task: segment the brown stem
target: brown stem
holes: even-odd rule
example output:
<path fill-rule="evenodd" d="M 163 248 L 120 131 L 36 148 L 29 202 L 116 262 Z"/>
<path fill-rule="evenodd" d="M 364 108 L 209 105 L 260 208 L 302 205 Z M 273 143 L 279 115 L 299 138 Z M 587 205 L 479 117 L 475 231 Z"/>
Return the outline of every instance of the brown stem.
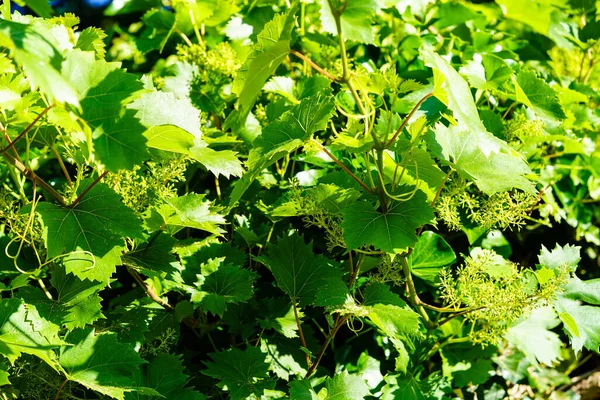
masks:
<path fill-rule="evenodd" d="M 296 300 L 292 298 L 292 302 L 293 310 L 296 322 L 298 329 L 299 336 L 303 347 L 304 349 L 309 350 L 308 349 L 303 332 L 296 305 Z M 311 363 L 309 355 L 305 352 L 305 356 L 307 364 L 309 368 L 311 367 Z"/>
<path fill-rule="evenodd" d="M 5 160 L 17 168 L 21 173 L 41 187 L 46 191 L 62 205 L 65 206 L 66 204 L 63 196 L 56 192 L 53 187 L 37 175 L 30 169 L 26 166 L 19 160 L 14 157 L 7 154 L 3 152 L 3 156 Z"/>
<path fill-rule="evenodd" d="M 12 141 L 2 150 L 2 154 L 4 154 L 11 148 L 25 135 L 26 135 L 37 122 L 52 108 L 56 105 L 52 104 L 44 109 L 22 132 Z"/>
<path fill-rule="evenodd" d="M 305 61 L 314 69 L 321 74 L 331 80 L 335 82 L 343 82 L 322 68 L 305 55 L 291 48 L 290 53 L 291 53 Z"/>
<path fill-rule="evenodd" d="M 109 171 L 105 171 L 97 177 L 91 184 L 86 187 L 76 199 L 71 203 L 69 207 L 75 207 L 88 192 L 103 178 L 107 175 Z"/>
<path fill-rule="evenodd" d="M 426 100 L 434 95 L 434 93 L 433 92 L 424 96 L 413 108 L 397 130 L 394 135 L 390 140 L 385 146 L 386 149 L 391 147 L 394 142 L 406 126 L 414 114 Z"/>
<path fill-rule="evenodd" d="M 339 166 L 347 173 L 357 182 L 368 192 L 372 192 L 372 189 L 371 189 L 361 180 L 353 173 L 338 159 L 324 146 L 316 140 L 315 139 L 311 139 L 311 143 L 312 142 L 318 145 L 321 149 L 323 151 Z"/>
<path fill-rule="evenodd" d="M 66 384 L 69 380 L 70 379 L 66 378 L 59 387 L 57 391 L 57 393 L 55 397 L 55 400 L 58 400 L 62 390 Z"/>
<path fill-rule="evenodd" d="M 174 307 L 172 306 L 161 298 L 150 288 L 146 284 L 143 280 L 139 273 L 133 268 L 127 264 L 127 270 L 129 273 L 144 290 L 151 299 L 160 305 L 168 311 L 174 311 Z"/>
<path fill-rule="evenodd" d="M 333 328 L 331 332 L 322 346 L 313 364 L 309 368 L 305 375 L 304 379 L 308 379 L 316 370 L 329 344 L 340 328 L 346 322 L 350 315 L 345 315 L 343 318 L 338 315 Z"/>

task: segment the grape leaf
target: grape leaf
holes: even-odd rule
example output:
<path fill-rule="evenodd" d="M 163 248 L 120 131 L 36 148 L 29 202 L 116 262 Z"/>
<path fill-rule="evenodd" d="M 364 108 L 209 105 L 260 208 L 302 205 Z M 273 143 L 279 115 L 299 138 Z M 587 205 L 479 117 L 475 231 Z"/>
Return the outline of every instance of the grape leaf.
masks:
<path fill-rule="evenodd" d="M 40 216 L 45 227 L 44 236 L 49 258 L 60 256 L 67 253 L 72 253 L 63 259 L 68 271 L 81 279 L 87 279 L 107 283 L 120 260 L 121 250 L 125 248 L 124 238 L 142 238 L 141 223 L 130 209 L 123 205 L 119 196 L 105 184 L 98 183 L 88 191 L 78 204 L 73 207 L 64 207 L 43 201 L 36 207 L 36 211 Z M 89 178 L 82 181 L 77 192 L 79 194 L 93 182 Z"/>
<path fill-rule="evenodd" d="M 176 126 L 188 132 L 195 138 L 201 138 L 200 123 L 200 111 L 195 108 L 188 98 L 177 99 L 173 93 L 157 91 L 152 91 L 136 99 L 127 105 L 127 108 L 137 111 L 135 115 L 144 126 L 148 128 L 161 125 L 171 125 Z"/>
<path fill-rule="evenodd" d="M 146 224 L 152 231 L 163 230 L 171 234 L 173 234 L 186 227 L 198 229 L 219 235 L 225 231 L 218 226 L 226 222 L 223 216 L 219 213 L 222 208 L 214 206 L 210 201 L 204 199 L 204 195 L 192 193 L 188 193 L 184 195 L 176 198 L 164 199 L 164 204 L 152 208 L 146 219 Z"/>
<path fill-rule="evenodd" d="M 56 362 L 56 358 L 54 353 L 51 349 L 61 346 L 65 343 L 57 337 L 58 327 L 41 318 L 35 308 L 30 308 L 19 299 L 0 299 L 0 353 L 12 363 L 24 353 L 34 355 L 40 358 L 55 368 Z"/>
<path fill-rule="evenodd" d="M 130 346 L 118 342 L 115 333 L 96 334 L 93 329 L 78 329 L 68 335 L 67 339 L 71 345 L 60 348 L 59 362 L 64 369 L 68 379 L 79 383 L 86 387 L 116 399 L 123 400 L 126 392 L 141 390 L 149 394 L 159 395 L 160 394 L 149 388 L 137 386 L 132 374 L 145 362 Z"/>
<path fill-rule="evenodd" d="M 103 317 L 101 304 L 102 300 L 98 294 L 105 286 L 105 284 L 87 280 L 83 281 L 71 274 L 67 274 L 63 265 L 56 265 L 52 274 L 51 282 L 58 294 L 55 299 L 50 299 L 40 290 L 30 286 L 22 288 L 18 291 L 18 296 L 28 303 L 34 305 L 41 316 L 59 326 L 64 326 L 69 330 L 84 327 Z"/>
<path fill-rule="evenodd" d="M 315 255 L 312 249 L 312 243 L 306 244 L 301 236 L 296 234 L 288 237 L 279 238 L 276 244 L 268 247 L 268 253 L 255 258 L 260 262 L 267 266 L 273 274 L 279 288 L 287 294 L 294 301 L 298 301 L 302 307 L 313 303 L 318 292 L 324 289 L 329 281 L 341 279 L 341 272 L 333 261 L 321 255 Z"/>
<path fill-rule="evenodd" d="M 325 128 L 334 111 L 334 103 L 330 88 L 306 98 L 291 109 L 282 114 L 280 118 L 266 127 L 260 136 L 256 138 L 246 164 L 248 171 L 241 180 L 237 181 L 230 196 L 229 207 L 233 207 L 261 171 L 291 152 L 297 149 L 314 133 Z"/>
<path fill-rule="evenodd" d="M 497 153 L 503 148 L 507 148 L 508 146 L 488 132 L 480 118 L 468 84 L 465 81 L 445 60 L 428 48 L 423 48 L 420 52 L 421 57 L 426 64 L 434 69 L 434 95 L 450 109 L 462 130 L 466 130 L 470 133 L 470 137 L 474 144 L 486 157 L 493 153 Z"/>
<path fill-rule="evenodd" d="M 177 261 L 172 251 L 174 246 L 178 241 L 166 233 L 161 232 L 154 238 L 137 246 L 134 250 L 127 253 L 122 256 L 123 263 L 129 265 L 133 266 L 146 275 L 152 276 L 171 269 L 170 263 Z"/>
<path fill-rule="evenodd" d="M 147 396 L 137 392 L 131 392 L 125 393 L 124 400 L 156 400 L 160 399 L 179 400 L 203 400 L 207 397 L 189 387 L 185 387 L 189 380 L 189 378 L 186 374 L 179 355 L 165 354 L 167 355 L 159 355 L 150 360 L 149 364 L 144 364 L 134 372 L 134 380 L 137 386 L 146 387 L 156 390 L 162 396 Z"/>
<path fill-rule="evenodd" d="M 515 155 L 513 150 L 506 151 L 503 149 L 498 152 L 485 155 L 478 144 L 478 139 L 473 132 L 453 125 L 447 127 L 438 122 L 434 129 L 436 141 L 442 147 L 442 156 L 464 177 L 473 180 L 480 190 L 489 195 L 509 190 L 513 188 L 518 188 L 526 192 L 535 193 L 535 185 L 524 175 L 532 173 L 521 155 Z"/>
<path fill-rule="evenodd" d="M 81 101 L 82 117 L 91 128 L 95 154 L 99 161 L 105 165 L 108 170 L 115 172 L 121 169 L 129 169 L 147 159 L 146 139 L 143 135 L 145 128 L 135 116 L 135 110 L 123 109 L 133 93 L 143 88 L 143 84 L 139 82 L 137 76 L 119 68 L 120 63 L 109 63 L 102 60 L 96 60 L 95 53 L 75 50 L 68 53 L 63 68 L 63 75 L 67 77 L 84 97 Z"/>
<path fill-rule="evenodd" d="M 325 388 L 317 394 L 311 386 L 310 381 L 306 380 L 297 380 L 290 383 L 290 398 L 293 400 L 325 400 L 329 399 L 352 400 L 365 399 L 370 393 L 369 387 L 363 377 L 354 374 L 350 375 L 348 371 L 344 371 L 340 374 L 335 374 L 333 378 L 327 377 L 325 381 Z"/>
<path fill-rule="evenodd" d="M 62 57 L 58 50 L 59 46 L 51 32 L 42 24 L 34 22 L 28 25 L 0 19 L 0 38 L 2 46 L 13 50 L 15 59 L 23 68 L 26 75 L 33 85 L 40 88 L 51 100 L 55 100 L 60 103 L 67 103 L 79 107 L 79 99 L 77 93 L 71 84 L 60 73 Z"/>
<path fill-rule="evenodd" d="M 263 393 L 264 389 L 272 388 L 275 383 L 268 378 L 268 365 L 265 361 L 266 355 L 257 348 L 253 347 L 249 347 L 243 351 L 236 348 L 232 348 L 225 351 L 209 354 L 213 360 L 205 363 L 207 369 L 203 370 L 202 373 L 220 380 L 219 386 L 227 386 L 231 399 L 235 400 L 240 399 L 245 399 L 254 394 L 260 397 Z"/>
<path fill-rule="evenodd" d="M 411 199 L 403 202 L 395 202 L 384 212 L 378 211 L 373 204 L 367 201 L 356 202 L 343 210 L 344 219 L 342 225 L 344 239 L 349 249 L 357 249 L 364 245 L 373 245 L 376 249 L 391 253 L 399 253 L 414 245 L 417 241 L 416 229 L 434 219 L 432 208 L 427 203 L 425 193 L 418 191 Z"/>
<path fill-rule="evenodd" d="M 581 259 L 580 254 L 581 247 L 569 245 L 561 246 L 556 244 L 555 248 L 550 252 L 543 244 L 539 256 L 539 264 L 544 267 L 555 270 L 566 268 L 571 272 L 575 272 Z"/>
<path fill-rule="evenodd" d="M 199 280 L 196 284 L 198 290 L 192 294 L 191 301 L 195 303 L 200 303 L 205 311 L 211 312 L 215 315 L 223 316 L 227 308 L 227 303 L 236 303 L 243 302 L 252 297 L 253 291 L 253 283 L 257 276 L 254 272 L 247 270 L 235 265 L 218 263 L 216 263 L 216 270 L 207 271 L 207 269 L 203 267 L 202 275 L 198 275 Z"/>
<path fill-rule="evenodd" d="M 509 343 L 521 350 L 532 364 L 538 366 L 538 361 L 548 366 L 552 366 L 556 362 L 561 359 L 561 347 L 562 343 L 559 336 L 551 330 L 561 323 L 552 307 L 549 306 L 533 310 L 531 314 L 508 329 L 505 337 Z"/>
<path fill-rule="evenodd" d="M 578 354 L 584 346 L 591 351 L 600 352 L 600 331 L 597 326 L 600 326 L 600 279 L 595 279 L 583 281 L 576 277 L 572 277 L 569 282 L 553 304 L 571 339 L 572 348 Z"/>
<path fill-rule="evenodd" d="M 343 4 L 343 11 L 340 18 L 342 34 L 344 38 L 362 43 L 370 44 L 374 43 L 374 38 L 373 31 L 371 24 L 373 18 L 380 7 L 377 0 L 349 0 L 340 2 L 332 0 L 333 5 L 336 6 L 340 3 L 340 8 Z M 321 20 L 324 31 L 332 34 L 337 35 L 336 23 L 331 9 L 329 3 L 330 0 L 321 0 Z"/>
<path fill-rule="evenodd" d="M 456 256 L 451 246 L 439 235 L 430 231 L 424 231 L 421 235 L 408 259 L 408 262 L 414 275 L 430 283 L 434 283 L 439 275 L 442 267 L 450 265 L 455 262 Z"/>
<path fill-rule="evenodd" d="M 259 311 L 260 317 L 258 320 L 260 327 L 266 329 L 273 329 L 288 338 L 293 338 L 298 336 L 297 333 L 298 328 L 292 306 L 286 298 L 268 298 L 261 301 Z M 299 313 L 299 319 L 303 316 L 301 310 Z M 286 306 L 282 308 L 282 304 L 286 304 Z"/>
<path fill-rule="evenodd" d="M 239 177 L 243 175 L 244 170 L 240 161 L 237 157 L 236 152 L 229 150 L 215 150 L 211 148 L 204 142 L 198 142 L 195 146 L 190 149 L 190 155 L 196 160 L 202 164 L 205 168 L 211 172 L 217 177 L 221 174 L 227 178 L 231 176 L 235 176 Z"/>
<path fill-rule="evenodd" d="M 539 115 L 546 118 L 561 121 L 567 118 L 559 99 L 557 92 L 544 81 L 536 76 L 535 73 L 527 71 L 521 71 L 513 81 L 515 85 L 516 97 L 517 101 L 522 103 L 533 109 Z"/>
<path fill-rule="evenodd" d="M 92 51 L 96 54 L 96 58 L 101 60 L 105 58 L 105 53 L 106 53 L 104 40 L 107 35 L 101 29 L 94 27 L 87 27 L 80 32 L 76 43 L 75 48 L 79 49 L 83 51 Z"/>
<path fill-rule="evenodd" d="M 225 128 L 236 130 L 244 124 L 258 95 L 266 82 L 289 53 L 290 49 L 291 33 L 294 26 L 295 15 L 297 8 L 297 1 L 285 13 L 276 15 L 271 21 L 267 23 L 257 37 L 257 42 L 252 48 L 242 67 L 238 71 L 231 90 L 238 95 L 237 110 L 229 114 L 225 122 Z"/>

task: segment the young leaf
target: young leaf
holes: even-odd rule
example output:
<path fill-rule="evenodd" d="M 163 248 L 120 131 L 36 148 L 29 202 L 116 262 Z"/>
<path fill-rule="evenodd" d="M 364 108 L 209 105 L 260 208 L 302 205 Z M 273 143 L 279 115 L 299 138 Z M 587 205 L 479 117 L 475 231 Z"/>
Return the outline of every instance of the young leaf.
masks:
<path fill-rule="evenodd" d="M 600 352 L 600 331 L 597 326 L 600 326 L 600 279 L 596 279 L 583 281 L 576 277 L 573 277 L 553 304 L 571 339 L 571 344 L 576 353 L 580 352 L 584 346 L 591 351 Z"/>
<path fill-rule="evenodd" d="M 120 264 L 120 251 L 125 248 L 125 237 L 142 238 L 141 223 L 136 217 L 132 210 L 123 205 L 119 196 L 105 184 L 99 183 L 87 192 L 78 204 L 73 207 L 64 207 L 46 202 L 39 203 L 35 210 L 41 218 L 45 228 L 44 240 L 45 240 L 49 258 L 60 256 L 67 253 L 72 253 L 63 259 L 67 270 L 81 279 L 86 279 L 108 283 L 110 277 L 115 270 L 116 265 Z M 79 194 L 92 183 L 92 179 L 86 179 L 81 182 L 77 193 Z"/>
<path fill-rule="evenodd" d="M 236 130 L 244 124 L 258 95 L 266 82 L 289 53 L 290 49 L 291 33 L 294 26 L 294 20 L 298 2 L 294 2 L 293 6 L 284 14 L 278 14 L 271 21 L 267 23 L 257 37 L 257 41 L 242 66 L 238 71 L 231 90 L 238 95 L 237 110 L 231 113 L 227 118 L 225 126 Z"/>
<path fill-rule="evenodd" d="M 114 333 L 96 334 L 93 329 L 82 329 L 71 332 L 67 338 L 71 346 L 65 346 L 60 349 L 59 363 L 64 369 L 68 379 L 79 383 L 86 387 L 116 399 L 123 400 L 126 392 L 142 390 L 146 393 L 160 395 L 154 390 L 137 385 L 133 378 L 133 374 L 142 364 L 146 363 L 133 349 L 126 345 L 119 343 Z"/>
<path fill-rule="evenodd" d="M 183 228 L 188 227 L 202 230 L 219 235 L 225 232 L 218 226 L 225 223 L 224 217 L 218 213 L 222 210 L 214 205 L 209 201 L 204 199 L 204 195 L 192 193 L 188 193 L 177 198 L 165 199 L 163 204 L 157 207 L 152 208 L 146 220 L 146 224 L 152 231 L 161 230 L 174 234 Z"/>
<path fill-rule="evenodd" d="M 456 256 L 450 245 L 439 235 L 430 231 L 424 231 L 420 237 L 408 259 L 408 262 L 414 275 L 430 283 L 434 283 L 439 275 L 442 267 L 450 265 L 455 262 Z"/>
<path fill-rule="evenodd" d="M 335 106 L 330 88 L 304 99 L 298 104 L 286 112 L 276 121 L 267 126 L 263 131 L 261 136 L 256 138 L 246 164 L 248 171 L 241 180 L 236 183 L 230 197 L 229 206 L 232 207 L 236 204 L 255 178 L 260 172 L 286 155 L 299 148 L 312 134 L 325 128 L 334 111 Z"/>
<path fill-rule="evenodd" d="M 245 399 L 253 394 L 259 397 L 263 394 L 264 389 L 273 388 L 274 382 L 269 379 L 268 372 L 268 365 L 265 361 L 266 355 L 258 349 L 254 347 L 249 347 L 243 351 L 236 348 L 232 348 L 222 352 L 212 353 L 210 355 L 213 361 L 205 362 L 207 368 L 202 373 L 220 380 L 219 386 L 226 386 L 232 400 L 238 400 Z"/>
<path fill-rule="evenodd" d="M 0 37 L 2 44 L 13 51 L 15 59 L 23 68 L 28 78 L 34 86 L 38 87 L 52 100 L 62 103 L 67 103 L 79 107 L 79 99 L 77 93 L 68 81 L 60 73 L 62 56 L 57 49 L 59 47 L 50 31 L 45 26 L 34 22 L 28 25 L 9 21 L 4 19 L 0 19 Z"/>
<path fill-rule="evenodd" d="M 467 130 L 470 134 L 471 140 L 475 142 L 475 145 L 486 157 L 493 153 L 499 152 L 501 148 L 508 146 L 488 132 L 480 118 L 469 87 L 463 78 L 441 57 L 428 48 L 423 48 L 420 52 L 422 59 L 426 64 L 434 69 L 434 95 L 450 109 L 462 130 Z"/>
<path fill-rule="evenodd" d="M 516 97 L 517 101 L 522 103 L 533 109 L 539 115 L 546 118 L 561 121 L 567 118 L 562 106 L 559 100 L 557 92 L 544 81 L 536 76 L 535 73 L 527 71 L 521 71 L 513 81 L 515 85 Z"/>
<path fill-rule="evenodd" d="M 342 225 L 345 241 L 349 249 L 357 249 L 365 245 L 373 245 L 376 249 L 391 253 L 399 253 L 414 245 L 417 240 L 416 230 L 421 226 L 432 221 L 434 217 L 432 209 L 427 203 L 425 194 L 419 190 L 411 199 L 403 202 L 395 202 L 384 212 L 379 211 L 368 201 L 357 202 L 347 207 L 343 211 L 344 219 Z"/>
<path fill-rule="evenodd" d="M 330 7 L 330 3 L 343 9 L 340 19 L 342 34 L 345 39 L 356 41 L 362 43 L 371 44 L 375 41 L 371 24 L 373 18 L 380 7 L 377 0 L 347 0 L 343 1 L 331 0 L 321 0 L 321 20 L 324 31 L 332 34 L 337 35 L 336 23 L 332 11 Z"/>
<path fill-rule="evenodd" d="M 195 303 L 200 303 L 205 311 L 210 312 L 215 315 L 223 316 L 227 308 L 227 303 L 239 303 L 247 300 L 253 295 L 253 282 L 257 277 L 255 273 L 235 265 L 227 264 L 216 262 L 216 270 L 208 271 L 203 267 L 202 275 L 199 275 L 200 281 L 195 284 L 199 291 L 192 294 L 191 301 Z"/>
<path fill-rule="evenodd" d="M 291 300 L 299 302 L 301 306 L 309 305 L 313 303 L 318 292 L 326 289 L 328 281 L 341 280 L 341 272 L 331 260 L 321 255 L 315 255 L 312 250 L 312 243 L 306 244 L 301 236 L 295 235 L 278 239 L 277 244 L 269 246 L 267 254 L 259 256 L 257 260 L 267 266 L 273 274 L 280 289 L 290 296 Z"/>
<path fill-rule="evenodd" d="M 535 309 L 528 317 L 523 319 L 508 330 L 505 336 L 509 343 L 521 350 L 533 365 L 538 365 L 538 361 L 548 366 L 552 366 L 556 362 L 561 359 L 561 347 L 562 343 L 559 336 L 551 330 L 561 323 L 552 307 L 548 306 L 541 308 Z"/>
<path fill-rule="evenodd" d="M 327 394 L 326 399 L 362 400 L 371 393 L 364 378 L 358 375 L 351 375 L 346 371 L 344 371 L 340 374 L 335 374 L 333 378 L 327 378 L 326 383 Z"/>
<path fill-rule="evenodd" d="M 532 193 L 536 192 L 534 183 L 524 176 L 532 172 L 520 155 L 515 155 L 511 148 L 503 149 L 498 152 L 493 152 L 486 156 L 482 150 L 477 136 L 471 131 L 452 125 L 447 127 L 438 122 L 434 129 L 436 141 L 442 147 L 442 156 L 464 177 L 474 181 L 478 188 L 488 195 L 506 191 L 515 188 Z"/>

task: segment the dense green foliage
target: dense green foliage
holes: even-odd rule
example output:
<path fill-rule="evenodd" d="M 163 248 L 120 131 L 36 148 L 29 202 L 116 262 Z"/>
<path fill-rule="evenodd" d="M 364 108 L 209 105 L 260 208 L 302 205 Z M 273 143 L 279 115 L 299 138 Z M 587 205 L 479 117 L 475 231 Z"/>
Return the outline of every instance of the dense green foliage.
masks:
<path fill-rule="evenodd" d="M 54 11 L 44 0 L 20 1 L 40 16 L 12 14 L 10 0 L 0 5 L 0 176 L 0 248 L 0 398 L 45 399 L 352 399 L 533 398 L 577 399 L 587 378 L 598 368 L 600 340 L 600 207 L 600 112 L 596 109 L 600 98 L 600 4 L 593 0 L 498 0 L 491 2 L 412 0 L 173 0 L 168 7 L 157 0 L 114 1 L 97 19 Z"/>

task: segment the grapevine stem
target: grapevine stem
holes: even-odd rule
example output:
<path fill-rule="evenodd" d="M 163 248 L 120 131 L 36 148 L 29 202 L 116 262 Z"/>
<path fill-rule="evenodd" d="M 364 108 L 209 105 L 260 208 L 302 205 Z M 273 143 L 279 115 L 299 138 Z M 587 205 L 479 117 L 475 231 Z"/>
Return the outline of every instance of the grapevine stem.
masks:
<path fill-rule="evenodd" d="M 87 193 L 103 178 L 108 174 L 108 171 L 105 171 L 97 177 L 88 187 L 86 187 L 70 206 L 71 208 L 76 206 Z"/>
<path fill-rule="evenodd" d="M 393 136 L 385 146 L 386 149 L 391 147 L 392 145 L 411 119 L 414 114 L 426 100 L 434 95 L 433 92 L 426 95 L 422 98 L 417 103 L 413 108 L 408 115 L 404 120 Z"/>
<path fill-rule="evenodd" d="M 307 379 L 315 372 L 329 344 L 341 326 L 346 322 L 350 315 L 346 315 L 343 317 L 337 316 L 334 326 L 331 332 L 322 346 L 313 364 L 311 364 L 304 378 Z"/>
<path fill-rule="evenodd" d="M 50 148 L 57 160 L 66 179 L 70 187 L 71 185 L 72 187 L 72 181 L 60 154 L 59 154 L 54 145 L 51 145 Z"/>
<path fill-rule="evenodd" d="M 143 280 L 139 273 L 131 266 L 127 265 L 127 270 L 129 273 L 144 290 L 148 295 L 151 299 L 160 305 L 168 311 L 174 311 L 174 307 L 172 306 L 161 298 L 150 288 L 146 284 Z"/>
<path fill-rule="evenodd" d="M 290 53 L 293 54 L 308 63 L 311 67 L 324 76 L 331 80 L 335 82 L 340 82 L 340 80 L 322 68 L 313 61 L 308 57 L 301 53 L 291 48 Z"/>
<path fill-rule="evenodd" d="M 316 140 L 311 138 L 311 142 L 319 146 L 319 148 L 323 151 L 338 165 L 347 173 L 368 192 L 371 193 L 372 189 L 370 188 L 361 180 L 353 173 L 338 159 L 324 146 Z"/>
<path fill-rule="evenodd" d="M 413 305 L 419 312 L 424 319 L 425 323 L 430 329 L 433 325 L 430 320 L 428 315 L 424 308 L 422 303 L 417 293 L 409 266 L 406 257 L 401 257 L 402 269 L 405 276 L 408 288 L 410 301 Z"/>
<path fill-rule="evenodd" d="M 301 340 L 302 345 L 304 349 L 308 349 L 303 332 L 297 309 L 296 303 L 296 299 L 292 299 L 292 302 L 293 310 L 296 322 L 298 329 L 299 336 Z M 309 354 L 305 353 L 305 357 L 306 359 L 307 365 L 310 369 L 311 363 L 310 359 Z"/>
<path fill-rule="evenodd" d="M 31 129 L 49 110 L 55 106 L 56 105 L 52 104 L 44 109 L 22 132 L 13 140 L 2 150 L 2 154 L 4 154 L 11 148 L 24 136 L 28 133 Z"/>
<path fill-rule="evenodd" d="M 70 379 L 66 378 L 65 379 L 59 387 L 57 391 L 57 393 L 55 397 L 55 400 L 58 400 L 61 392 L 64 387 L 69 380 Z"/>
<path fill-rule="evenodd" d="M 5 153 L 2 153 L 5 160 L 17 168 L 21 173 L 41 187 L 45 190 L 62 205 L 65 206 L 66 204 L 63 196 L 56 192 L 52 186 L 35 174 L 35 172 L 27 167 L 19 160 Z"/>

